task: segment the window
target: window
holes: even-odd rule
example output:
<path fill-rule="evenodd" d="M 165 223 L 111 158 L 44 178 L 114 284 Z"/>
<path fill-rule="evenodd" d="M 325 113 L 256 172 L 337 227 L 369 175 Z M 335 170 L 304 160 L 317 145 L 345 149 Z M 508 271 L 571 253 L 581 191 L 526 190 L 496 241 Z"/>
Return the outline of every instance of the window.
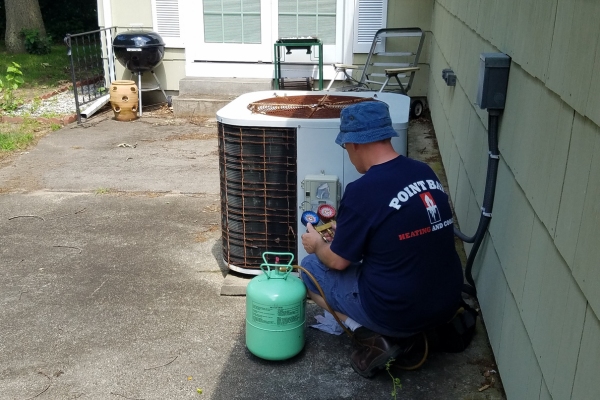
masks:
<path fill-rule="evenodd" d="M 279 0 L 278 13 L 278 37 L 307 37 L 312 36 L 321 39 L 324 45 L 335 45 L 336 41 L 336 0 Z"/>
<path fill-rule="evenodd" d="M 205 0 L 203 12 L 204 22 L 204 35 L 206 43 L 228 43 L 261 44 L 261 17 L 260 0 Z"/>

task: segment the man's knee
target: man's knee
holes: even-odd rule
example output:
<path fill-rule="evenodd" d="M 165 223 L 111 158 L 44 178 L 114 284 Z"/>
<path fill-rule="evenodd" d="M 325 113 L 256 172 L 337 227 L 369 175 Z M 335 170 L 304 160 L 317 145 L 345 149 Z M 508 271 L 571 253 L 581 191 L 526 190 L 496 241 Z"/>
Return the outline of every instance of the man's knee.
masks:
<path fill-rule="evenodd" d="M 315 254 L 310 254 L 303 259 L 300 265 L 302 267 L 308 271 L 318 281 L 320 276 L 322 275 L 322 271 L 325 271 L 327 268 L 318 258 Z M 316 291 L 316 287 L 314 287 L 314 283 L 310 277 L 303 271 L 301 271 L 300 276 L 301 278 L 307 286 L 310 291 Z"/>
<path fill-rule="evenodd" d="M 303 258 L 300 265 L 306 268 L 306 265 L 312 264 L 319 261 L 316 255 L 314 254 L 309 254 Z"/>
<path fill-rule="evenodd" d="M 310 254 L 303 259 L 300 265 L 304 268 L 311 272 L 315 270 L 315 269 L 326 270 L 327 268 L 319 259 L 315 254 Z"/>

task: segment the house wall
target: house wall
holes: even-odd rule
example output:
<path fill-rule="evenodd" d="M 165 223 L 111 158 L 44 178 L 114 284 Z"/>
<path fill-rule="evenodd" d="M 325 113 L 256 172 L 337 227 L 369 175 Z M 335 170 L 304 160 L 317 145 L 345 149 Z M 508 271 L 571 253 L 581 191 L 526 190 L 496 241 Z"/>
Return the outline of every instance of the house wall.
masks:
<path fill-rule="evenodd" d="M 593 381 L 600 368 L 600 234 L 600 126 L 600 26 L 597 22 L 600 3 L 581 0 L 506 0 L 435 0 L 432 8 L 428 102 L 461 231 L 470 236 L 475 232 L 481 211 L 488 155 L 487 138 L 487 112 L 475 106 L 480 52 L 504 52 L 512 58 L 505 111 L 500 118 L 499 140 L 500 160 L 493 215 L 489 229 L 473 268 L 482 312 L 508 399 L 589 399 L 598 397 Z M 443 68 L 452 68 L 458 77 L 456 87 L 448 87 L 440 76 Z"/>
<path fill-rule="evenodd" d="M 127 30 L 136 29 L 153 30 L 153 20 L 151 0 L 131 0 L 126 2 L 115 0 L 110 0 L 110 23 L 106 25 L 102 0 L 98 0 L 99 14 L 99 24 L 101 28 L 110 26 L 117 27 L 117 33 Z M 179 81 L 185 77 L 185 49 L 181 48 L 174 48 L 166 47 L 162 62 L 154 71 L 160 82 L 163 90 L 171 92 L 179 90 Z M 131 73 L 118 62 L 116 64 L 116 79 L 131 79 Z M 142 76 L 142 87 L 156 87 L 156 82 L 149 72 Z M 157 97 L 158 101 L 164 101 L 164 98 L 160 92 L 150 92 L 146 94 L 153 98 Z"/>

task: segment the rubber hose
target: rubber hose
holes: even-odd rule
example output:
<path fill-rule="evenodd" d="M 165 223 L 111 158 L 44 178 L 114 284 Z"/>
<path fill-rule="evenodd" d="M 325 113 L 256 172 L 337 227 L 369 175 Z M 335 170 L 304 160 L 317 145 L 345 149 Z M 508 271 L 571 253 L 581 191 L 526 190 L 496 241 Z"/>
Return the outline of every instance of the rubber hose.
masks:
<path fill-rule="evenodd" d="M 496 185 L 499 160 L 498 135 L 498 125 L 500 110 L 491 109 L 488 113 L 488 142 L 489 154 L 485 189 L 482 212 L 476 233 L 473 237 L 468 237 L 461 232 L 455 229 L 455 234 L 462 240 L 468 243 L 473 243 L 465 268 L 465 278 L 468 283 L 462 290 L 475 298 L 477 293 L 475 283 L 472 274 L 473 263 L 484 237 L 490 222 L 493 207 Z"/>
<path fill-rule="evenodd" d="M 357 343 L 353 333 L 347 328 L 339 318 L 336 313 L 331 307 L 327 301 L 324 293 L 321 287 L 315 277 L 310 272 L 300 265 L 293 266 L 300 270 L 308 276 L 315 285 L 320 294 L 324 301 L 328 311 L 331 313 L 336 321 L 342 328 L 351 339 Z"/>

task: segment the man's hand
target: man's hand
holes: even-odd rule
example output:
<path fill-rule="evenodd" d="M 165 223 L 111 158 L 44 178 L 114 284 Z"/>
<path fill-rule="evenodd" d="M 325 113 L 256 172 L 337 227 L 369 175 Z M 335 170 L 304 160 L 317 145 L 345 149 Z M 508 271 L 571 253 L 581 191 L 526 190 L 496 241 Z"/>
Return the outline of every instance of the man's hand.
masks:
<path fill-rule="evenodd" d="M 311 224 L 307 222 L 307 232 L 301 236 L 303 246 L 305 250 L 308 254 L 312 254 L 316 252 L 319 246 L 328 245 L 324 239 L 319 232 L 317 232 Z"/>
<path fill-rule="evenodd" d="M 307 225 L 307 233 L 302 234 L 302 243 L 304 248 L 308 254 L 316 254 L 320 261 L 329 268 L 339 270 L 346 269 L 351 262 L 339 256 L 330 249 L 330 240 L 325 238 L 328 236 L 322 237 L 309 222 Z"/>

